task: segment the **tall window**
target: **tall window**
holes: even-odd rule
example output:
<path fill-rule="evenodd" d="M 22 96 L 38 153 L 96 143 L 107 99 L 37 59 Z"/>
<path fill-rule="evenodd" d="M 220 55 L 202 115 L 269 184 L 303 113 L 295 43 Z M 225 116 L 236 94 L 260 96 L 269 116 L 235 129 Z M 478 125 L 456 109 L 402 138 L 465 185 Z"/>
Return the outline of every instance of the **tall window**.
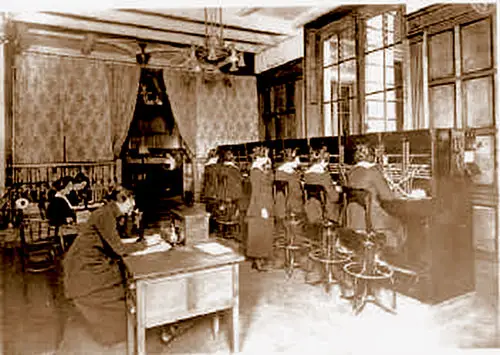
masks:
<path fill-rule="evenodd" d="M 391 131 L 403 128 L 404 105 L 403 88 L 403 69 L 404 49 L 402 43 L 402 9 L 398 6 L 385 7 L 385 10 L 378 7 L 373 14 L 373 7 L 361 7 L 356 17 L 348 16 L 332 24 L 321 36 L 323 87 L 322 107 L 324 130 L 324 135 L 338 135 L 340 128 L 344 134 Z"/>
<path fill-rule="evenodd" d="M 357 81 L 356 72 L 357 65 L 356 58 L 356 49 L 353 23 L 349 24 L 324 40 L 323 45 L 323 104 L 324 134 L 328 136 L 331 135 L 338 135 L 340 129 L 346 133 L 350 131 L 354 124 L 354 120 L 357 116 L 357 89 L 356 85 Z"/>
<path fill-rule="evenodd" d="M 365 83 L 364 87 L 365 99 L 365 108 L 364 131 L 369 132 L 394 131 L 402 127 L 403 119 L 403 73 L 402 69 L 403 57 L 403 50 L 401 40 L 401 24 L 400 11 L 390 11 L 369 18 L 364 21 L 365 34 L 364 39 L 364 67 Z"/>

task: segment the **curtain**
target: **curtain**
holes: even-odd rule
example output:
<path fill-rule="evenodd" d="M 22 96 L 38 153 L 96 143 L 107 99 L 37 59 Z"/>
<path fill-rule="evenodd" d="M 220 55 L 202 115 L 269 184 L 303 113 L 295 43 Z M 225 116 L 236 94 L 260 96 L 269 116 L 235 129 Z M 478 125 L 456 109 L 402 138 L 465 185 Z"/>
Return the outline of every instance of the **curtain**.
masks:
<path fill-rule="evenodd" d="M 60 67 L 60 61 L 58 57 L 28 53 L 21 56 L 17 56 L 17 66 L 14 99 L 14 148 L 13 157 L 14 163 L 40 163 L 61 162 L 63 158 L 63 144 L 61 120 L 60 95 L 59 87 L 61 74 Z"/>
<path fill-rule="evenodd" d="M 164 69 L 163 74 L 166 90 L 166 94 L 171 106 L 176 125 L 180 133 L 184 147 L 192 159 L 196 151 L 197 103 L 197 77 L 191 73 Z"/>
<path fill-rule="evenodd" d="M 426 128 L 425 125 L 423 114 L 423 70 L 422 63 L 423 59 L 422 56 L 422 42 L 412 44 L 410 47 L 411 69 L 411 88 L 412 102 L 413 124 L 413 128 L 417 129 Z"/>
<path fill-rule="evenodd" d="M 140 67 L 136 65 L 120 64 L 108 64 L 106 70 L 108 79 L 110 112 L 111 118 L 111 141 L 113 153 L 115 158 L 119 157 L 124 142 L 128 133 L 130 125 L 133 119 L 137 98 L 140 74 Z"/>
<path fill-rule="evenodd" d="M 59 85 L 61 92 L 61 108 L 63 116 L 63 131 L 65 140 L 67 161 L 93 161 L 112 160 L 111 130 L 109 98 L 105 62 L 76 58 L 61 58 L 61 76 Z"/>

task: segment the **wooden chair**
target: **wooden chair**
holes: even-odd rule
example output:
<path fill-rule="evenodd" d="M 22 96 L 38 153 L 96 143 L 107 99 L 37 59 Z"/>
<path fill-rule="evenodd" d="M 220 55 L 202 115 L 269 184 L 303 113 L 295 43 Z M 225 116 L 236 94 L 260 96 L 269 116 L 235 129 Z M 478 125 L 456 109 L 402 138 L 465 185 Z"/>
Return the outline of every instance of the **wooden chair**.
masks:
<path fill-rule="evenodd" d="M 229 199 L 226 195 L 228 184 L 227 176 L 223 175 L 219 175 L 218 181 L 219 191 L 220 195 L 216 204 L 216 209 L 214 218 L 217 230 L 223 238 L 237 238 L 237 236 L 240 232 L 239 210 L 238 201 Z"/>
<path fill-rule="evenodd" d="M 24 219 L 21 223 L 19 230 L 21 242 L 21 258 L 23 271 L 34 272 L 43 272 L 55 268 L 57 255 L 63 252 L 63 245 L 61 239 L 58 234 L 58 228 L 50 225 L 47 220 L 39 219 Z"/>
<path fill-rule="evenodd" d="M 370 302 L 391 313 L 395 313 L 396 307 L 396 293 L 394 287 L 394 270 L 384 263 L 379 261 L 376 256 L 382 249 L 385 243 L 385 235 L 381 233 L 377 233 L 373 228 L 371 216 L 371 194 L 368 190 L 343 187 L 343 202 L 342 219 L 344 223 L 344 227 L 338 230 L 342 243 L 350 249 L 354 251 L 356 260 L 346 264 L 344 267 L 345 274 L 351 277 L 354 281 L 353 310 L 358 315 L 369 301 Z M 345 227 L 347 209 L 349 205 L 354 203 L 359 205 L 364 209 L 365 221 L 365 231 L 353 230 Z M 385 283 L 389 282 L 392 290 L 392 304 L 390 308 L 383 304 L 374 291 L 375 284 Z"/>
<path fill-rule="evenodd" d="M 308 259 L 312 262 L 318 264 L 323 268 L 323 277 L 315 282 L 311 282 L 307 281 L 308 277 L 306 274 L 306 282 L 310 284 L 324 284 L 328 293 L 330 291 L 331 285 L 339 283 L 341 276 L 337 274 L 337 269 L 342 269 L 343 265 L 350 261 L 350 255 L 342 252 L 337 248 L 338 232 L 337 234 L 338 225 L 333 221 L 328 220 L 325 216 L 326 202 L 326 193 L 323 185 L 309 184 L 305 185 L 306 196 L 308 200 L 314 198 L 320 201 L 322 209 L 322 215 L 320 223 L 320 242 L 309 252 Z"/>
<path fill-rule="evenodd" d="M 274 248 L 284 251 L 284 269 L 287 277 L 290 278 L 293 274 L 294 269 L 301 266 L 299 262 L 296 259 L 296 254 L 305 251 L 310 248 L 310 244 L 308 240 L 302 241 L 297 240 L 296 235 L 296 230 L 300 223 L 299 217 L 287 210 L 288 200 L 288 181 L 280 180 L 275 180 L 273 183 L 273 190 L 275 203 L 279 194 L 283 194 L 285 202 L 284 203 L 285 212 L 282 221 L 283 229 L 284 233 L 274 240 Z"/>

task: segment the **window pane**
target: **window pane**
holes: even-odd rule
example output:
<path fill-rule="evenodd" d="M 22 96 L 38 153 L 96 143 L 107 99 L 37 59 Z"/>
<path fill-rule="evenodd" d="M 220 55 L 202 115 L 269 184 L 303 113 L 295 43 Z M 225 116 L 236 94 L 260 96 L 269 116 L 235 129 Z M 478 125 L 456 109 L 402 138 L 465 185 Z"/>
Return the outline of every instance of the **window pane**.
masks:
<path fill-rule="evenodd" d="M 323 42 L 323 48 L 324 66 L 327 66 L 338 62 L 338 37 L 339 36 L 335 35 Z"/>
<path fill-rule="evenodd" d="M 349 27 L 344 30 L 340 33 L 340 60 L 344 60 L 352 58 L 355 58 L 355 38 L 353 29 Z"/>
<path fill-rule="evenodd" d="M 383 50 L 380 50 L 366 55 L 365 70 L 365 92 L 369 93 L 377 91 L 381 91 L 384 89 L 383 56 Z"/>
<path fill-rule="evenodd" d="M 462 51 L 462 72 L 468 72 L 476 70 L 490 68 L 492 64 L 491 51 L 491 28 L 489 20 L 484 20 L 462 27 L 461 31 Z"/>
<path fill-rule="evenodd" d="M 450 76 L 454 74 L 453 38 L 453 32 L 447 31 L 430 37 L 429 42 L 429 71 L 431 80 L 434 79 Z"/>
<path fill-rule="evenodd" d="M 384 93 L 369 95 L 366 96 L 366 115 L 368 121 L 373 119 L 378 120 L 385 120 L 384 101 Z"/>
<path fill-rule="evenodd" d="M 453 84 L 447 85 L 432 87 L 429 89 L 430 101 L 430 116 L 433 128 L 454 128 L 455 106 L 455 88 Z"/>
<path fill-rule="evenodd" d="M 386 131 L 391 132 L 396 131 L 397 129 L 397 121 L 395 120 L 391 120 L 387 121 Z"/>
<path fill-rule="evenodd" d="M 401 44 L 396 46 L 387 48 L 385 51 L 386 73 L 385 71 L 386 88 L 392 88 L 396 86 L 403 86 L 403 69 L 402 65 L 403 61 L 403 49 Z"/>
<path fill-rule="evenodd" d="M 366 123 L 365 128 L 367 133 L 376 132 L 384 132 L 385 130 L 385 121 L 383 120 L 368 120 Z"/>
<path fill-rule="evenodd" d="M 476 128 L 481 127 L 494 126 L 493 113 L 493 92 L 492 77 L 485 77 L 481 78 L 464 81 L 465 96 L 466 118 L 467 126 Z"/>
<path fill-rule="evenodd" d="M 356 60 L 351 60 L 340 64 L 340 84 L 342 88 L 349 88 L 348 93 L 349 97 L 356 96 Z"/>
<path fill-rule="evenodd" d="M 383 48 L 384 44 L 383 43 L 383 33 L 381 29 L 379 30 L 380 29 L 367 28 L 366 31 L 366 52 L 371 51 L 377 49 Z"/>
<path fill-rule="evenodd" d="M 328 102 L 333 100 L 337 100 L 338 73 L 338 66 L 333 66 L 328 68 L 323 71 L 324 75 L 324 84 L 323 89 L 324 97 L 323 101 Z"/>
<path fill-rule="evenodd" d="M 395 11 L 392 11 L 385 13 L 386 45 L 391 45 L 400 41 L 401 41 L 401 35 L 402 31 L 401 26 L 401 17 L 399 12 Z"/>
<path fill-rule="evenodd" d="M 495 165 L 494 152 L 494 136 L 477 136 L 476 139 L 475 161 L 478 165 L 481 172 L 482 173 L 474 177 L 473 179 L 476 184 L 493 184 L 494 180 Z"/>
<path fill-rule="evenodd" d="M 366 20 L 366 27 L 375 29 L 382 30 L 382 15 L 378 15 Z"/>
<path fill-rule="evenodd" d="M 337 135 L 338 116 L 337 109 L 337 103 L 327 103 L 329 104 L 324 104 L 323 108 L 324 108 L 323 114 L 324 120 L 324 135 L 327 136 L 333 136 Z"/>

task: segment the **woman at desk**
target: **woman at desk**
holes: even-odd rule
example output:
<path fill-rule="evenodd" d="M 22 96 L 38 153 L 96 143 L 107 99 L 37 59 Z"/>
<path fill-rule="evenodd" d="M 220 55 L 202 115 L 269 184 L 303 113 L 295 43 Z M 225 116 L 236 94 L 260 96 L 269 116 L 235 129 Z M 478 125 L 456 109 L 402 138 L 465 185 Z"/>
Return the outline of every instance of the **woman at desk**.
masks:
<path fill-rule="evenodd" d="M 54 226 L 59 227 L 65 224 L 76 222 L 76 215 L 70 202 L 67 197 L 72 190 L 73 192 L 73 178 L 67 176 L 57 180 L 57 181 L 53 183 L 53 191 L 49 195 L 49 200 L 46 215 L 47 213 L 47 218 L 50 224 Z"/>
<path fill-rule="evenodd" d="M 276 181 L 282 181 L 287 183 L 287 194 L 286 198 L 283 192 L 278 192 L 276 195 L 276 206 L 275 210 L 278 218 L 284 218 L 288 214 L 293 214 L 300 218 L 304 212 L 304 203 L 303 194 L 299 171 L 297 170 L 301 161 L 299 159 L 296 155 L 296 150 L 286 149 L 285 152 L 285 162 L 276 169 L 275 178 Z"/>
<path fill-rule="evenodd" d="M 144 249 L 143 244 L 123 244 L 117 231 L 117 218 L 123 215 L 131 214 L 135 205 L 133 196 L 131 192 L 121 187 L 116 187 L 110 195 L 111 201 L 102 207 L 93 212 L 69 250 L 64 260 L 64 279 L 65 293 L 85 320 L 91 333 L 99 343 L 107 346 L 126 341 L 126 315 L 125 292 L 123 278 L 119 264 L 120 259 L 130 253 Z"/>
<path fill-rule="evenodd" d="M 384 233 L 387 239 L 387 247 L 392 248 L 395 252 L 402 244 L 402 237 L 403 235 L 402 226 L 399 220 L 388 214 L 381 206 L 380 201 L 385 200 L 391 200 L 395 198 L 394 194 L 389 187 L 382 173 L 377 165 L 373 162 L 374 158 L 373 153 L 367 145 L 357 145 L 354 157 L 355 166 L 347 173 L 347 185 L 350 187 L 368 190 L 371 194 L 372 198 L 371 209 L 371 219 L 374 230 Z M 362 230 L 366 229 L 364 211 L 362 207 L 355 203 L 348 204 L 346 215 L 347 220 L 346 223 L 349 228 Z"/>
<path fill-rule="evenodd" d="M 330 157 L 329 153 L 324 148 L 318 152 L 313 152 L 311 155 L 311 159 L 312 165 L 305 171 L 305 185 L 319 185 L 323 187 L 326 196 L 324 216 L 328 220 L 337 222 L 339 218 L 339 194 L 327 169 Z M 309 221 L 314 223 L 316 221 L 321 218 L 319 210 L 316 202 L 308 201 L 306 204 L 306 211 Z"/>

